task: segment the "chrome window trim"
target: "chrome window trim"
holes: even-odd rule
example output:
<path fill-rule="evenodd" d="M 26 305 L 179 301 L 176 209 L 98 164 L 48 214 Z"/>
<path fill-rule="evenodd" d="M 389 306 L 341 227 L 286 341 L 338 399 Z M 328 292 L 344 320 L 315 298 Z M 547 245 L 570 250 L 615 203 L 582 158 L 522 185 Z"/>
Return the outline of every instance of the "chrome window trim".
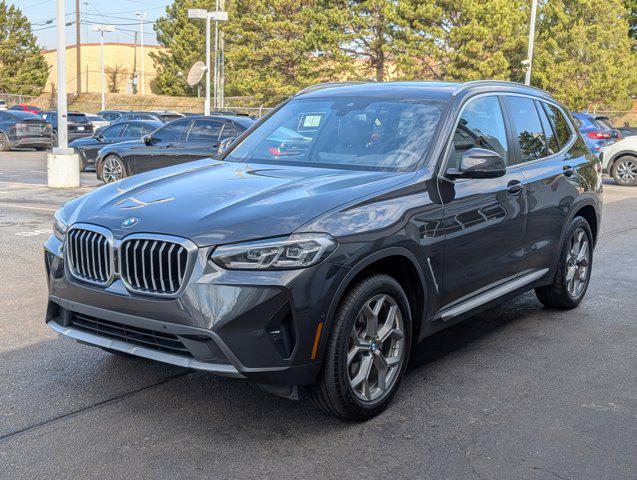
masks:
<path fill-rule="evenodd" d="M 64 242 L 64 262 L 65 270 L 72 278 L 81 282 L 102 287 L 107 287 L 111 285 L 116 278 L 114 255 L 114 245 L 115 241 L 112 232 L 107 228 L 91 224 L 81 223 L 74 223 L 68 230 Z M 82 230 L 97 233 L 106 237 L 110 255 L 109 267 L 110 269 L 110 276 L 106 282 L 101 282 L 95 281 L 76 275 L 71 266 L 69 255 L 67 255 L 69 234 L 75 230 Z"/>
<path fill-rule="evenodd" d="M 577 132 L 574 128 L 570 116 L 566 115 L 562 107 L 556 101 L 541 97 L 523 93 L 500 91 L 495 91 L 491 92 L 486 92 L 471 96 L 463 103 L 459 112 L 457 115 L 447 141 L 443 154 L 443 158 L 438 177 L 455 183 L 473 180 L 471 179 L 454 179 L 447 177 L 446 173 L 449 160 L 449 154 L 453 140 L 454 135 L 465 108 L 473 101 L 480 98 L 490 96 L 504 97 L 505 96 L 516 96 L 525 97 L 552 105 L 556 107 L 564 117 L 571 131 L 571 136 L 568 142 L 555 154 L 537 159 L 511 165 L 507 165 L 507 171 L 519 169 L 519 167 L 553 159 L 558 156 L 563 154 L 566 150 L 570 149 L 577 139 Z M 507 124 L 507 119 L 502 117 L 508 132 L 510 129 L 511 125 Z M 501 109 L 504 116 L 505 111 Z M 507 133 L 507 141 L 509 140 Z"/>

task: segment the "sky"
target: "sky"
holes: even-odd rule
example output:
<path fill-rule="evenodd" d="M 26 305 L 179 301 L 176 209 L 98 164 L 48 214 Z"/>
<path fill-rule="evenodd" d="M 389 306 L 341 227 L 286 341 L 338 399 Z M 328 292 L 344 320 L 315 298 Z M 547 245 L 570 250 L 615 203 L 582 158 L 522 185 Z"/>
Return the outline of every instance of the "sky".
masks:
<path fill-rule="evenodd" d="M 89 22 L 115 25 L 116 31 L 112 33 L 105 33 L 105 42 L 133 43 L 134 39 L 134 31 L 139 31 L 140 27 L 138 18 L 134 15 L 136 11 L 147 12 L 146 22 L 144 26 L 144 38 L 146 44 L 156 44 L 156 38 L 154 34 L 152 22 L 165 13 L 165 7 L 173 2 L 171 0 L 80 0 L 81 26 L 82 43 L 99 42 L 99 35 L 95 32 L 90 31 Z M 56 48 L 57 39 L 55 26 L 56 6 L 57 0 L 6 0 L 8 4 L 12 4 L 20 8 L 31 22 L 34 32 L 38 38 L 38 44 L 41 48 L 50 49 Z M 75 0 L 66 0 L 67 23 L 75 20 Z M 70 25 L 66 29 L 67 44 L 75 44 L 75 25 Z M 54 23 L 44 23 L 51 19 Z"/>

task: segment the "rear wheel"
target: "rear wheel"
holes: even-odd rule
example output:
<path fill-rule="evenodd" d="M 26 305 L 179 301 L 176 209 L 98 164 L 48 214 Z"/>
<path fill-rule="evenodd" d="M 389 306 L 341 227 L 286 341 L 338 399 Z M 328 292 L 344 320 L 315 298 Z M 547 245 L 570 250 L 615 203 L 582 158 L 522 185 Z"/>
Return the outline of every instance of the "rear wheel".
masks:
<path fill-rule="evenodd" d="M 593 255 L 593 239 L 589 224 L 584 218 L 579 216 L 574 218 L 568 228 L 554 280 L 551 285 L 540 287 L 535 290 L 539 301 L 547 306 L 564 309 L 571 309 L 577 307 L 585 295 L 590 279 Z"/>
<path fill-rule="evenodd" d="M 633 186 L 637 185 L 637 157 L 629 156 L 624 156 L 615 161 L 611 170 L 611 175 L 617 184 L 625 186 Z"/>
<path fill-rule="evenodd" d="M 108 155 L 104 160 L 102 164 L 101 170 L 101 174 L 102 180 L 106 183 L 110 183 L 121 180 L 127 176 L 124 164 L 119 158 L 113 155 Z"/>
<path fill-rule="evenodd" d="M 10 143 L 8 138 L 5 133 L 0 132 L 0 151 L 8 151 L 10 148 Z"/>
<path fill-rule="evenodd" d="M 381 274 L 375 274 L 361 281 L 346 294 L 336 313 L 329 336 L 322 370 L 317 383 L 310 389 L 310 397 L 314 404 L 331 415 L 348 420 L 365 420 L 382 412 L 390 402 L 397 391 L 409 358 L 411 335 L 411 315 L 407 298 L 399 283 L 391 277 Z"/>

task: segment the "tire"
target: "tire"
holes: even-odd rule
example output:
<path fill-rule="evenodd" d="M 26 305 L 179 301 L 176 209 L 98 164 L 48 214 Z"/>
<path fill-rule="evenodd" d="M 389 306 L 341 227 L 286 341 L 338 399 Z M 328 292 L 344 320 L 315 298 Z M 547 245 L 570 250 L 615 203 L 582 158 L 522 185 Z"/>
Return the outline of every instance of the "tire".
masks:
<path fill-rule="evenodd" d="M 0 132 L 0 151 L 6 151 L 10 150 L 10 143 L 8 138 L 6 134 L 2 132 Z"/>
<path fill-rule="evenodd" d="M 108 155 L 102 162 L 100 171 L 101 179 L 104 183 L 111 183 L 122 179 L 128 177 L 125 166 L 121 159 L 114 155 Z"/>
<path fill-rule="evenodd" d="M 322 369 L 317 381 L 309 390 L 309 399 L 319 408 L 331 415 L 346 420 L 359 421 L 371 418 L 382 412 L 391 401 L 399 387 L 409 358 L 412 326 L 410 308 L 405 292 L 396 280 L 384 274 L 374 274 L 364 279 L 349 290 L 344 296 L 337 310 L 330 329 Z M 365 319 L 376 317 L 378 327 L 372 340 L 373 324 Z M 385 373 L 385 390 L 381 385 L 381 368 Z M 380 336 L 386 337 L 381 342 Z M 364 316 L 364 308 L 368 315 Z"/>
<path fill-rule="evenodd" d="M 563 309 L 572 309 L 578 306 L 585 294 L 590 280 L 593 258 L 593 237 L 589 224 L 583 217 L 577 216 L 571 222 L 568 228 L 562 248 L 554 279 L 551 285 L 535 288 L 536 295 L 542 304 L 548 307 Z M 575 253 L 579 251 L 583 255 L 580 259 L 580 254 Z"/>
<path fill-rule="evenodd" d="M 611 170 L 611 174 L 614 180 L 618 185 L 625 186 L 633 186 L 637 185 L 637 157 L 627 155 L 622 157 L 621 157 L 614 162 Z"/>

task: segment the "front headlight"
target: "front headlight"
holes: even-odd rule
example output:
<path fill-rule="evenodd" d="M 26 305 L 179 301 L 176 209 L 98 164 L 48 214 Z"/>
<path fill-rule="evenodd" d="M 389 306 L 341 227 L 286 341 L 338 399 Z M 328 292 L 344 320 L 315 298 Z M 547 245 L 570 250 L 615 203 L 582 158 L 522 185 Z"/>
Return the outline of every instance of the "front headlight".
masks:
<path fill-rule="evenodd" d="M 315 233 L 305 233 L 303 234 L 294 234 L 288 237 L 271 239 L 217 247 L 212 252 L 211 259 L 225 269 L 248 270 L 283 270 L 309 267 L 318 263 L 327 257 L 336 248 L 336 242 L 329 234 Z"/>
<path fill-rule="evenodd" d="M 61 208 L 56 211 L 54 215 L 54 219 L 53 232 L 56 238 L 63 242 L 64 242 L 68 228 L 68 226 L 63 216 L 63 209 Z"/>

